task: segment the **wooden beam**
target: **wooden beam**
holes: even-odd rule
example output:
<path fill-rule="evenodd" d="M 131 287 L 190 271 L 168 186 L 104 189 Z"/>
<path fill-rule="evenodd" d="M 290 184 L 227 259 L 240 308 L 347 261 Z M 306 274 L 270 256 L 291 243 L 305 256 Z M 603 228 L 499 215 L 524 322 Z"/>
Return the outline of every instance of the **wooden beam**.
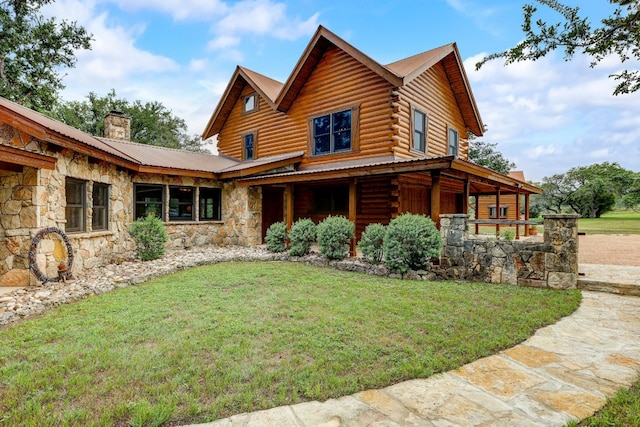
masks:
<path fill-rule="evenodd" d="M 355 226 L 357 218 L 357 180 L 355 179 L 349 183 L 349 219 Z M 356 238 L 354 234 L 354 238 L 351 241 L 350 248 L 350 252 L 351 256 L 356 256 Z"/>
<path fill-rule="evenodd" d="M 527 194 L 525 194 L 525 203 L 524 207 L 525 215 L 525 220 L 529 221 L 530 200 L 530 196 L 527 192 Z M 525 224 L 525 230 L 524 234 L 525 236 L 529 236 L 530 235 L 529 230 L 529 226 Z"/>
<path fill-rule="evenodd" d="M 5 164 L 12 164 L 20 166 L 27 166 L 39 169 L 44 169 L 53 170 L 57 161 L 57 158 L 26 150 L 20 149 L 12 146 L 0 144 L 0 157 Z"/>
<path fill-rule="evenodd" d="M 470 187 L 470 183 L 468 179 L 464 182 L 463 192 L 462 211 L 463 214 L 468 215 L 469 211 L 469 199 L 470 195 L 469 193 Z"/>
<path fill-rule="evenodd" d="M 431 200 L 431 218 L 435 223 L 439 230 L 440 226 L 440 217 L 441 209 L 440 205 L 441 195 L 441 188 L 440 181 L 441 175 L 439 169 L 431 172 L 432 179 Z"/>
<path fill-rule="evenodd" d="M 516 196 L 516 217 L 519 221 L 520 217 L 520 204 L 521 206 L 520 199 L 520 193 L 518 192 Z M 520 226 L 516 223 L 516 227 L 515 240 L 519 239 L 520 235 Z"/>
<path fill-rule="evenodd" d="M 294 205 L 293 198 L 294 188 L 294 184 L 288 183 L 285 188 L 286 208 L 286 220 L 287 230 L 290 230 L 293 223 Z"/>
<path fill-rule="evenodd" d="M 501 219 L 500 210 L 500 188 L 499 186 L 495 189 L 497 189 L 496 196 L 496 217 L 499 221 Z M 500 224 L 496 222 L 495 228 L 496 232 L 496 236 L 499 235 L 500 231 Z"/>

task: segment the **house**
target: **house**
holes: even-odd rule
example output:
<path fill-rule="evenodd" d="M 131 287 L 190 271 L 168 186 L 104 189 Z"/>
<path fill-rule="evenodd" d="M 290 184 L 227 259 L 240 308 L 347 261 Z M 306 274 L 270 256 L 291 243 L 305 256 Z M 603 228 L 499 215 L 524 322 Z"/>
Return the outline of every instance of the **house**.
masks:
<path fill-rule="evenodd" d="M 238 185 L 260 188 L 262 197 L 262 235 L 272 222 L 285 220 L 289 224 L 300 218 L 310 218 L 317 222 L 330 215 L 344 215 L 355 223 L 358 237 L 369 223 L 385 223 L 404 212 L 427 214 L 438 223 L 440 214 L 467 213 L 469 196 L 520 194 L 526 197 L 541 190 L 516 177 L 503 175 L 468 161 L 468 134 L 482 136 L 484 127 L 455 43 L 447 45 L 386 65 L 380 64 L 325 28 L 319 27 L 286 82 L 282 83 L 242 67 L 237 67 L 203 134 L 204 139 L 217 136 L 219 154 L 245 161 L 277 155 L 300 154 L 300 159 L 283 170 L 236 178 Z"/>
<path fill-rule="evenodd" d="M 259 245 L 269 225 L 279 220 L 291 225 L 296 219 L 306 217 L 318 222 L 330 215 L 343 215 L 355 222 L 358 237 L 369 223 L 385 223 L 404 212 L 428 214 L 438 223 L 441 213 L 467 213 L 469 196 L 522 194 L 526 199 L 541 190 L 515 177 L 506 176 L 467 161 L 468 134 L 482 135 L 483 125 L 455 44 L 446 45 L 387 65 L 380 64 L 326 29 L 320 26 L 284 84 L 242 67 L 237 67 L 203 134 L 203 138 L 217 137 L 219 155 L 195 153 L 128 142 L 131 128 L 127 118 L 116 112 L 105 117 L 105 137 L 94 137 L 0 97 L 0 286 L 18 286 L 59 278 L 60 268 L 76 271 L 130 258 L 135 246 L 127 231 L 128 223 L 152 213 L 166 222 L 172 249 L 211 244 Z"/>
<path fill-rule="evenodd" d="M 265 168 L 279 168 L 282 162 L 288 164 L 295 155 L 286 155 L 245 162 L 224 157 L 144 145 L 127 141 L 130 131 L 129 119 L 116 112 L 105 117 L 106 138 L 97 138 L 0 97 L 0 286 L 25 286 L 43 278 L 58 279 L 58 266 L 73 260 L 73 272 L 132 257 L 135 247 L 126 227 L 135 219 L 152 213 L 163 219 L 167 226 L 171 247 L 178 248 L 209 244 L 230 245 L 253 245 L 259 243 L 260 204 L 254 188 L 237 186 L 235 182 L 223 177 L 246 173 L 258 173 Z"/>
<path fill-rule="evenodd" d="M 497 193 L 494 195 L 488 195 L 476 197 L 474 209 L 476 224 L 476 233 L 477 235 L 480 223 L 495 226 L 496 234 L 499 234 L 501 228 L 509 228 L 515 231 L 516 238 L 520 236 L 520 229 L 524 226 L 524 236 L 529 236 L 531 228 L 528 224 L 522 224 L 522 221 L 529 221 L 529 201 L 527 200 L 523 203 L 523 198 L 521 194 L 508 194 L 504 195 Z M 521 181 L 525 181 L 524 171 L 510 171 L 508 176 Z M 517 224 L 515 221 L 521 221 Z"/>

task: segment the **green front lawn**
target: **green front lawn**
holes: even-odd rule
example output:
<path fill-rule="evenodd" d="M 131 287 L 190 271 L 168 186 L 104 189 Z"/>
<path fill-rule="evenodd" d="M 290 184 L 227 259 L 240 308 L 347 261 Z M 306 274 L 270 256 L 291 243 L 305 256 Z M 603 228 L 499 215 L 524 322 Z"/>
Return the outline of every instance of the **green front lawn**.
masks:
<path fill-rule="evenodd" d="M 487 284 L 403 281 L 287 263 L 224 263 L 192 269 L 136 286 L 59 307 L 45 315 L 0 328 L 0 425 L 155 425 L 203 422 L 239 413 L 315 399 L 322 400 L 445 371 L 512 346 L 526 339 L 537 329 L 573 312 L 582 300 L 579 291 L 556 291 Z"/>
<path fill-rule="evenodd" d="M 614 211 L 603 214 L 600 218 L 580 218 L 578 222 L 578 231 L 590 234 L 640 234 L 640 212 L 629 211 Z"/>

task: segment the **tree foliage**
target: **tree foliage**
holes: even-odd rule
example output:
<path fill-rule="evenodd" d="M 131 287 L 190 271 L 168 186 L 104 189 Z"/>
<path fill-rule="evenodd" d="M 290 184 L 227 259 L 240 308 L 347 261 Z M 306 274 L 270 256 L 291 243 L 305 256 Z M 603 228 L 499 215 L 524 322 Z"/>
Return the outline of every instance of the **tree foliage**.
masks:
<path fill-rule="evenodd" d="M 41 7 L 52 2 L 54 0 L 1 0 L 0 5 L 0 95 L 30 108 L 43 112 L 49 110 L 55 102 L 59 91 L 64 88 L 60 71 L 65 68 L 72 68 L 76 62 L 75 51 L 82 49 L 90 49 L 91 35 L 82 27 L 73 22 L 53 18 L 45 19 L 39 12 Z"/>
<path fill-rule="evenodd" d="M 491 143 L 475 138 L 470 138 L 469 143 L 469 151 L 468 156 L 469 160 L 479 165 L 486 167 L 503 174 L 507 174 L 516 167 L 516 164 L 503 156 L 503 154 L 496 150 L 497 143 Z"/>
<path fill-rule="evenodd" d="M 71 101 L 58 103 L 50 112 L 51 116 L 73 127 L 93 135 L 104 136 L 104 116 L 111 111 L 119 111 L 131 117 L 131 140 L 139 143 L 195 151 L 207 151 L 203 148 L 201 138 L 197 135 L 188 135 L 186 122 L 175 115 L 161 103 L 157 101 L 144 103 L 139 100 L 132 102 L 124 98 L 119 98 L 113 88 L 107 95 L 101 97 L 91 91 L 84 101 Z"/>
<path fill-rule="evenodd" d="M 617 200 L 629 207 L 637 206 L 635 195 L 640 195 L 640 181 L 639 174 L 625 169 L 616 163 L 605 162 L 584 167 L 575 167 L 570 169 L 564 174 L 556 174 L 549 177 L 544 177 L 542 183 L 535 184 L 544 190 L 542 195 L 535 196 L 532 200 L 532 205 L 544 212 L 560 213 L 569 210 L 577 213 L 584 217 L 597 218 L 615 207 Z"/>
<path fill-rule="evenodd" d="M 489 55 L 475 65 L 478 70 L 487 61 L 503 57 L 506 64 L 528 60 L 536 60 L 557 49 L 564 49 L 564 60 L 571 60 L 577 51 L 591 57 L 591 68 L 610 55 L 617 55 L 621 62 L 625 63 L 630 60 L 640 60 L 640 0 L 609 0 L 617 6 L 611 15 L 601 20 L 600 26 L 592 26 L 587 17 L 581 16 L 579 7 L 569 7 L 557 0 L 534 0 L 540 4 L 546 6 L 562 16 L 560 22 L 548 23 L 540 19 L 534 20 L 538 8 L 532 4 L 523 5 L 524 17 L 522 27 L 526 39 L 513 47 L 502 52 Z M 619 82 L 614 91 L 614 95 L 631 93 L 640 89 L 640 70 L 624 70 L 609 76 Z"/>

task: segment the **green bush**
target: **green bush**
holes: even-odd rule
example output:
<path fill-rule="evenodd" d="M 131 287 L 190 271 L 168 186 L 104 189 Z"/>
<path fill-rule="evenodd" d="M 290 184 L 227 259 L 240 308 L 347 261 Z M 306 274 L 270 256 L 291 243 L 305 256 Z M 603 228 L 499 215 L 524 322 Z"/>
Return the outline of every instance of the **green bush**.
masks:
<path fill-rule="evenodd" d="M 317 239 L 320 253 L 328 259 L 342 259 L 349 255 L 350 242 L 354 237 L 355 227 L 353 223 L 343 216 L 330 216 L 318 224 L 317 229 Z"/>
<path fill-rule="evenodd" d="M 358 244 L 358 248 L 362 251 L 364 257 L 368 262 L 376 264 L 382 261 L 383 255 L 383 244 L 386 228 L 384 225 L 378 223 L 374 223 L 368 225 L 365 229 Z"/>
<path fill-rule="evenodd" d="M 406 213 L 392 220 L 386 229 L 383 246 L 385 262 L 393 272 L 404 273 L 410 270 L 417 270 L 424 269 L 429 263 L 431 259 L 439 257 L 442 247 L 442 238 L 433 221 L 425 216 Z"/>
<path fill-rule="evenodd" d="M 278 253 L 286 250 L 287 233 L 286 226 L 285 222 L 275 222 L 269 226 L 266 233 L 265 240 L 268 250 Z"/>
<path fill-rule="evenodd" d="M 505 229 L 507 230 L 503 230 L 501 234 L 502 239 L 508 241 L 513 241 L 515 237 L 515 231 L 510 229 Z"/>
<path fill-rule="evenodd" d="M 159 258 L 164 254 L 166 249 L 165 245 L 168 240 L 168 235 L 165 226 L 162 221 L 153 215 L 149 215 L 145 218 L 140 218 L 134 222 L 129 226 L 128 231 L 135 241 L 137 254 L 144 261 L 153 260 Z"/>
<path fill-rule="evenodd" d="M 289 233 L 290 245 L 289 250 L 289 254 L 293 256 L 303 256 L 309 254 L 312 243 L 316 240 L 316 226 L 311 219 L 300 219 L 292 225 Z"/>

